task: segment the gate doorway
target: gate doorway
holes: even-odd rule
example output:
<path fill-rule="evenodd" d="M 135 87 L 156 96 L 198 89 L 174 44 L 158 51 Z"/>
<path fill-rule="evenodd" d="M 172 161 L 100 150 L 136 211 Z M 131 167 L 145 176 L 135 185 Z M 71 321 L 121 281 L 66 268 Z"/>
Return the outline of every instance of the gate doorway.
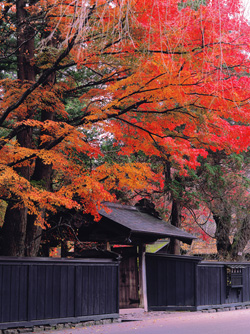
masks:
<path fill-rule="evenodd" d="M 138 308 L 140 304 L 139 293 L 139 282 L 138 261 L 137 246 L 129 247 L 124 247 L 114 248 L 114 252 L 121 254 L 122 258 L 120 265 L 119 278 L 119 308 Z"/>

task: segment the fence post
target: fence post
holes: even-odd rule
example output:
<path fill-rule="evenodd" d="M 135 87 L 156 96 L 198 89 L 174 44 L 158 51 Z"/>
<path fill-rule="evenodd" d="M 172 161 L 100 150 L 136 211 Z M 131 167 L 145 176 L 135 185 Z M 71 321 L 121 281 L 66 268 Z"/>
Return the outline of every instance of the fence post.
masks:
<path fill-rule="evenodd" d="M 146 270 L 146 255 L 145 250 L 142 254 L 142 277 L 143 291 L 143 295 L 144 311 L 147 312 L 148 312 L 148 306 L 147 291 L 147 287 Z"/>
<path fill-rule="evenodd" d="M 197 311 L 199 297 L 199 293 L 198 286 L 199 278 L 198 274 L 199 276 L 198 266 L 198 262 L 194 262 L 195 267 L 194 270 L 194 305 Z"/>
<path fill-rule="evenodd" d="M 145 250 L 145 245 L 141 245 L 140 247 L 139 245 L 139 285 L 140 303 L 140 307 L 143 307 L 146 312 L 148 311 L 147 291 L 146 273 L 146 269 Z"/>

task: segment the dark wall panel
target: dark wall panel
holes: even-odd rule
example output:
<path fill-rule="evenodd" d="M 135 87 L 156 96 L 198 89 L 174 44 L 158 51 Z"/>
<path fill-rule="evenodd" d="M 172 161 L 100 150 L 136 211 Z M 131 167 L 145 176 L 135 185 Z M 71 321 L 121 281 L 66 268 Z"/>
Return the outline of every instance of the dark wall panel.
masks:
<path fill-rule="evenodd" d="M 250 300 L 250 268 L 248 265 L 248 268 L 247 266 L 243 272 L 243 301 L 245 302 Z"/>
<path fill-rule="evenodd" d="M 226 264 L 218 263 L 211 264 L 207 263 L 202 263 L 198 265 L 198 282 L 197 286 L 198 300 L 198 305 L 216 305 L 225 304 L 240 303 L 244 301 L 249 301 L 248 289 L 249 283 L 250 278 L 248 272 L 248 268 L 243 269 L 243 288 L 227 288 L 226 279 Z"/>
<path fill-rule="evenodd" d="M 19 307 L 18 305 L 19 313 L 18 320 L 21 321 L 25 321 L 27 318 L 27 307 L 23 307 L 23 305 L 27 305 L 28 287 L 27 283 L 28 279 L 28 267 L 26 266 L 20 266 L 19 269 Z"/>
<path fill-rule="evenodd" d="M 169 307 L 195 307 L 195 275 L 197 259 L 189 257 L 173 256 L 151 254 L 147 254 L 146 259 L 147 294 L 149 310 L 150 309 Z"/>
<path fill-rule="evenodd" d="M 147 294 L 149 310 L 177 309 L 186 309 L 190 308 L 197 309 L 214 306 L 231 304 L 236 305 L 245 302 L 250 302 L 250 263 L 232 263 L 231 266 L 238 266 L 242 268 L 243 278 L 243 282 L 242 286 L 235 286 L 227 287 L 226 268 L 230 267 L 230 263 L 216 262 L 204 262 L 199 259 L 193 257 L 164 255 L 165 254 L 146 254 L 146 261 Z"/>
<path fill-rule="evenodd" d="M 53 293 L 53 288 L 54 284 L 53 279 L 53 267 L 52 265 L 48 265 L 47 267 L 46 265 L 45 276 L 45 281 L 46 293 L 44 297 L 45 309 L 45 319 L 46 319 L 50 318 L 53 313 L 53 303 L 52 299 Z"/>
<path fill-rule="evenodd" d="M 6 265 L 1 268 L 2 269 L 1 278 L 2 276 L 1 293 L 1 297 L 2 295 L 1 302 L 1 311 L 0 315 L 1 317 L 1 321 L 9 321 L 9 320 L 11 316 L 11 297 L 10 299 L 11 293 L 11 266 L 7 265 Z"/>
<path fill-rule="evenodd" d="M 111 260 L 89 260 L 39 259 L 22 259 L 0 258 L 0 329 L 7 326 L 2 323 L 17 323 L 21 321 L 27 322 L 48 319 L 65 319 L 75 317 L 86 317 L 94 315 L 119 314 L 118 301 L 118 275 L 119 263 Z"/>
<path fill-rule="evenodd" d="M 197 287 L 198 301 L 198 305 L 216 305 L 224 302 L 224 300 L 221 300 L 222 290 L 222 279 L 221 281 L 222 270 L 225 267 L 219 266 L 211 266 L 204 264 L 205 265 L 200 264 L 198 267 L 198 282 Z M 225 280 L 224 285 L 227 284 Z"/>

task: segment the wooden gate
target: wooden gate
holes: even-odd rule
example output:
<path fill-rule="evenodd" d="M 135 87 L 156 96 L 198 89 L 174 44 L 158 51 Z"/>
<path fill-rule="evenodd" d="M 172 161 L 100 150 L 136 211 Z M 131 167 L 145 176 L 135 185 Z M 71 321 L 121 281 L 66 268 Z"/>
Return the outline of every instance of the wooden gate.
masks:
<path fill-rule="evenodd" d="M 139 307 L 139 281 L 138 266 L 137 247 L 122 247 L 114 250 L 122 255 L 122 259 L 120 265 L 119 288 L 119 308 L 134 308 Z"/>

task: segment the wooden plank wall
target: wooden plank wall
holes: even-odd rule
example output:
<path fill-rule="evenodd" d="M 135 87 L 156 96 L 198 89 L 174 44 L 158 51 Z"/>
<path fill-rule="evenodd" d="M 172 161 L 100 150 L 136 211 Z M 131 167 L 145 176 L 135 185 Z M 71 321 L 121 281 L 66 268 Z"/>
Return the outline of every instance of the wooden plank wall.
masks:
<path fill-rule="evenodd" d="M 64 322 L 69 319 L 108 314 L 112 316 L 119 314 L 118 296 L 118 275 L 119 263 L 107 260 L 94 262 L 83 260 L 53 260 L 55 259 L 27 260 L 23 259 L 15 260 L 0 258 L 0 328 L 6 328 L 6 323 L 25 322 L 33 322 L 37 320 L 56 319 L 64 319 Z"/>
<path fill-rule="evenodd" d="M 148 306 L 149 310 L 165 310 L 169 309 L 176 310 L 193 310 L 231 305 L 238 305 L 244 303 L 250 303 L 250 263 L 233 263 L 233 265 L 239 265 L 243 267 L 243 286 L 227 288 L 226 271 L 226 266 L 230 263 L 216 262 L 202 262 L 197 258 L 185 256 L 182 257 L 159 254 L 146 254 L 146 261 Z"/>
<path fill-rule="evenodd" d="M 226 263 L 204 263 L 199 263 L 197 268 L 199 280 L 198 279 L 197 285 L 198 305 L 213 305 L 234 304 L 246 302 L 250 301 L 250 293 L 249 289 L 250 285 L 250 264 L 246 263 L 241 263 L 241 265 L 245 267 L 243 270 L 243 288 L 231 288 L 227 290 L 226 281 Z"/>
<path fill-rule="evenodd" d="M 243 271 L 243 302 L 245 302 L 250 301 L 250 262 L 249 264 Z"/>
<path fill-rule="evenodd" d="M 197 284 L 197 305 L 215 305 L 224 304 L 226 301 L 226 281 L 225 270 L 224 265 L 214 264 L 215 265 L 203 264 L 202 263 L 197 266 L 198 277 Z"/>
<path fill-rule="evenodd" d="M 146 267 L 148 308 L 149 310 L 178 309 L 194 309 L 196 302 L 196 269 L 197 259 L 189 257 L 174 256 L 150 254 L 146 254 Z"/>

